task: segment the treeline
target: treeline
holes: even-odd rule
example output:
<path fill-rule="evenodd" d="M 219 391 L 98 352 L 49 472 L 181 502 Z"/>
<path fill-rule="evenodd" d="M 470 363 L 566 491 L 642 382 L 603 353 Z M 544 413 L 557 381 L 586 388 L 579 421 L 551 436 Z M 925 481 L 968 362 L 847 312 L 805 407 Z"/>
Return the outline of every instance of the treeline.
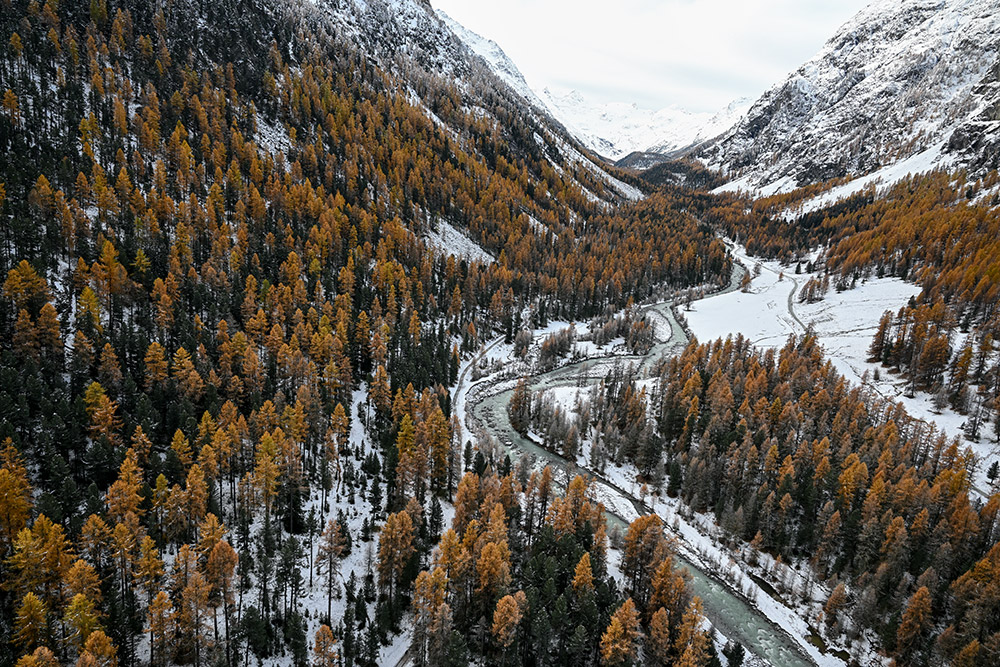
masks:
<path fill-rule="evenodd" d="M 963 658 L 961 664 L 989 665 L 1000 648 L 1000 628 L 992 611 L 1000 599 L 983 585 L 997 568 L 1000 494 L 981 501 L 971 490 L 974 456 L 893 405 L 851 386 L 824 360 L 814 337 L 792 339 L 780 352 L 755 350 L 743 337 L 703 345 L 693 342 L 681 355 L 665 362 L 653 389 L 647 393 L 627 370 L 616 371 L 596 390 L 574 425 L 593 448 L 593 464 L 599 471 L 607 460 L 631 461 L 648 481 L 682 497 L 694 510 L 711 512 L 736 543 L 747 542 L 786 561 L 808 559 L 817 578 L 828 583 L 833 592 L 823 610 L 824 627 L 831 637 L 871 630 L 900 665 L 937 664 Z"/>

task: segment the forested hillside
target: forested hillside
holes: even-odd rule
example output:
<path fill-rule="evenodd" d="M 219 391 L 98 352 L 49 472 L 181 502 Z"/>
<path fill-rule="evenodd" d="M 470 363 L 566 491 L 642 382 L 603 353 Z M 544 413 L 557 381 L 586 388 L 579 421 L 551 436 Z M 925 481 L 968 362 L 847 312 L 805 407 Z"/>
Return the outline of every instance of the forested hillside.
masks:
<path fill-rule="evenodd" d="M 730 540 L 789 562 L 807 562 L 815 578 L 831 588 L 818 619 L 832 641 L 873 630 L 896 664 L 986 664 L 1000 647 L 993 579 L 997 569 L 1000 494 L 984 503 L 971 488 L 974 459 L 971 453 L 905 413 L 901 407 L 848 384 L 823 357 L 814 337 L 791 341 L 778 353 L 757 351 L 742 337 L 706 344 L 691 343 L 682 354 L 664 363 L 652 388 L 625 368 L 608 376 L 577 409 L 573 427 L 591 447 L 591 467 L 600 474 L 615 463 L 630 462 L 645 481 L 683 499 L 692 510 L 712 513 Z M 525 403 L 524 426 L 546 433 L 553 420 L 544 391 Z"/>
<path fill-rule="evenodd" d="M 4 0 L 0 8 L 2 287 L 0 303 L 0 503 L 0 664 L 235 664 L 273 656 L 298 664 L 375 664 L 381 644 L 399 629 L 417 571 L 445 526 L 443 511 L 467 466 L 453 427 L 449 392 L 464 354 L 492 335 L 511 335 L 533 319 L 580 317 L 648 297 L 656 287 L 719 281 L 731 264 L 711 230 L 683 212 L 685 196 L 663 193 L 626 205 L 606 175 L 570 158 L 560 135 L 511 105 L 510 96 L 488 94 L 407 61 L 388 71 L 326 18 L 338 7 L 279 2 L 72 2 Z M 578 537 L 560 542 L 567 528 L 543 528 L 541 512 L 506 539 L 532 541 L 531 560 L 593 552 L 593 585 L 579 566 L 582 624 L 594 620 L 592 596 L 619 604 L 591 536 L 601 516 L 567 506 Z M 469 585 L 462 599 L 488 618 L 530 579 L 518 553 L 511 579 Z M 486 263 L 455 258 L 425 239 L 443 223 L 461 230 L 497 259 Z M 522 493 L 508 482 L 501 513 L 485 500 L 483 521 L 500 562 L 505 516 Z M 502 659 L 515 640 L 502 623 L 490 645 L 471 648 Z M 454 532 L 473 550 L 477 533 L 459 521 Z M 596 654 L 598 637 L 573 642 L 572 651 Z"/>
<path fill-rule="evenodd" d="M 833 183 L 756 201 L 705 192 L 722 178 L 694 162 L 662 165 L 642 178 L 597 165 L 564 131 L 494 76 L 420 0 L 290 1 L 0 0 L 0 666 L 294 665 L 717 665 L 719 645 L 660 517 L 642 512 L 647 491 L 713 517 L 726 533 L 723 548 L 791 564 L 825 597 L 789 603 L 829 640 L 906 664 L 993 665 L 1000 654 L 998 496 L 978 480 L 975 457 L 892 404 L 837 375 L 808 331 L 778 352 L 757 351 L 743 338 L 691 345 L 663 297 L 753 286 L 717 236 L 738 240 L 754 255 L 808 264 L 805 300 L 888 274 L 919 283 L 921 295 L 883 318 L 870 350 L 872 359 L 968 418 L 966 436 L 991 438 L 1000 392 L 997 176 L 932 173 L 810 213 L 801 204 Z M 548 468 L 461 423 L 471 381 L 478 389 L 509 390 L 512 430 L 558 453 Z M 516 369 L 563 372 L 579 353 L 629 358 L 604 378 L 588 398 L 570 410 L 518 380 Z M 605 510 L 612 467 L 642 486 L 643 501 L 613 487 L 623 506 Z M 575 347 L 573 321 L 591 320 L 584 353 Z"/>
<path fill-rule="evenodd" d="M 948 174 L 940 171 L 906 179 L 877 196 L 872 188 L 827 208 L 785 219 L 797 201 L 808 198 L 815 188 L 758 200 L 749 211 L 740 200 L 714 202 L 706 217 L 755 254 L 796 263 L 811 249 L 821 249 L 813 262 L 824 270 L 826 288 L 819 284 L 805 286 L 813 298 L 822 298 L 824 289 L 846 290 L 871 277 L 895 276 L 915 282 L 923 288 L 918 298 L 897 312 L 886 312 L 870 348 L 871 361 L 878 361 L 908 380 L 909 392 L 931 392 L 941 408 L 949 406 L 968 417 L 965 434 L 974 441 L 1000 434 L 997 399 L 1000 394 L 1000 362 L 995 343 L 1000 337 L 1000 276 L 997 272 L 1000 249 L 1000 215 L 996 207 L 997 172 L 971 182 L 964 174 Z"/>

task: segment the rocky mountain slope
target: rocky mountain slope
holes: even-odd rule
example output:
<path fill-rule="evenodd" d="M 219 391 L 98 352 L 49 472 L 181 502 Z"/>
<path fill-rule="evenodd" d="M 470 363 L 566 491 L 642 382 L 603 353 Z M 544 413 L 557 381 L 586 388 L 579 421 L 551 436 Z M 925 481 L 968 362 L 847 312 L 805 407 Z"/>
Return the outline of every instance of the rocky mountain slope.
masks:
<path fill-rule="evenodd" d="M 638 198 L 641 193 L 604 172 L 602 165 L 587 157 L 573 145 L 577 140 L 549 114 L 545 105 L 531 90 L 516 67 L 495 44 L 469 31 L 442 12 L 438 14 L 425 0 L 320 0 L 302 11 L 308 13 L 314 9 L 325 21 L 325 28 L 333 30 L 410 87 L 411 99 L 427 107 L 423 94 L 426 77 L 445 77 L 454 83 L 460 93 L 463 107 L 496 119 L 506 126 L 512 125 L 503 119 L 516 118 L 531 127 L 527 135 L 506 137 L 512 144 L 526 151 L 541 150 L 557 169 L 571 172 L 578 168 L 602 181 L 606 188 L 595 196 L 611 203 Z M 435 122 L 443 122 L 431 108 L 427 108 Z M 590 192 L 596 188 L 584 186 Z"/>
<path fill-rule="evenodd" d="M 861 176 L 919 155 L 914 168 L 968 166 L 976 173 L 997 166 L 996 150 L 1000 128 L 1000 60 L 1000 7 L 995 0 L 877 0 L 842 27 L 816 56 L 762 96 L 726 136 L 700 153 L 707 164 L 727 171 L 736 186 L 758 189 L 784 189 L 841 176 Z"/>

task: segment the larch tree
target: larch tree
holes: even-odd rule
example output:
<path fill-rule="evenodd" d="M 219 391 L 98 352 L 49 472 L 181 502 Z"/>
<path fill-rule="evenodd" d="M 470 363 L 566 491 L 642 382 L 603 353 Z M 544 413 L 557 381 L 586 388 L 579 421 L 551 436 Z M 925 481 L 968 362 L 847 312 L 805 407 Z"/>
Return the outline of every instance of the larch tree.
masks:
<path fill-rule="evenodd" d="M 678 664 L 687 667 L 703 667 L 709 659 L 708 651 L 710 638 L 701 628 L 704 622 L 700 599 L 695 597 L 689 603 L 682 618 L 675 642 L 675 652 L 679 655 Z"/>
<path fill-rule="evenodd" d="M 524 612 L 524 603 L 520 604 L 515 596 L 505 594 L 497 603 L 494 613 L 491 631 L 495 641 L 501 649 L 502 656 L 501 661 L 505 659 L 507 651 L 513 642 Z M 519 591 L 520 596 L 524 601 L 525 597 L 523 592 Z"/>
<path fill-rule="evenodd" d="M 911 597 L 903 614 L 896 635 L 896 641 L 895 654 L 897 663 L 904 664 L 918 651 L 925 634 L 931 624 L 931 595 L 927 587 L 922 586 Z"/>
<path fill-rule="evenodd" d="M 403 499 L 416 487 L 418 482 L 417 477 L 420 464 L 417 460 L 416 433 L 414 422 L 410 414 L 406 413 L 401 417 L 396 439 L 397 459 L 396 477 L 397 481 L 397 493 Z"/>
<path fill-rule="evenodd" d="M 213 621 L 215 612 L 220 603 L 223 608 L 226 654 L 227 661 L 231 661 L 232 657 L 231 612 L 234 602 L 233 595 L 233 581 L 239 557 L 234 548 L 224 539 L 219 539 L 215 543 L 208 556 L 205 568 L 211 587 L 210 601 L 213 611 Z M 216 642 L 218 642 L 217 623 L 213 622 L 216 631 Z"/>
<path fill-rule="evenodd" d="M 270 433 L 265 433 L 262 437 L 255 456 L 255 466 L 253 478 L 257 493 L 264 507 L 265 513 L 265 525 L 269 525 L 273 500 L 277 494 L 280 469 L 277 461 L 278 455 L 278 450 L 274 439 Z"/>
<path fill-rule="evenodd" d="M 439 407 L 436 407 L 427 420 L 427 435 L 430 455 L 432 464 L 431 469 L 431 485 L 436 493 L 441 494 L 445 492 L 449 476 L 449 458 L 451 454 L 451 435 L 448 421 Z"/>
<path fill-rule="evenodd" d="M 142 499 L 140 493 L 142 482 L 142 472 L 138 464 L 138 458 L 134 449 L 128 448 L 125 454 L 125 458 L 120 467 L 118 479 L 110 486 L 104 500 L 108 507 L 108 517 L 117 522 L 122 522 L 129 513 L 138 516 L 142 513 L 140 506 Z"/>
<path fill-rule="evenodd" d="M 318 551 L 317 569 L 321 575 L 325 576 L 328 602 L 327 619 L 331 619 L 333 593 L 335 589 L 335 582 L 339 569 L 339 562 L 344 550 L 345 542 L 340 522 L 330 519 L 327 524 L 321 536 Z"/>
<path fill-rule="evenodd" d="M 336 647 L 337 642 L 329 626 L 325 624 L 321 624 L 316 633 L 314 638 L 313 657 L 312 663 L 313 667 L 337 667 L 340 663 L 340 656 Z"/>
<path fill-rule="evenodd" d="M 99 606 L 102 601 L 101 580 L 93 565 L 82 559 L 77 559 L 66 573 L 64 581 L 70 597 L 80 594 L 85 595 Z"/>
<path fill-rule="evenodd" d="M 663 533 L 662 521 L 656 515 L 650 514 L 639 518 L 631 523 L 625 537 L 624 552 L 622 568 L 628 588 L 634 598 L 639 600 L 644 609 L 652 593 L 652 580 L 659 566 L 669 555 L 669 548 Z"/>
<path fill-rule="evenodd" d="M 19 452 L 14 447 L 10 438 L 7 438 L 0 453 L 0 556 L 7 556 L 13 547 L 15 539 L 19 532 L 26 527 L 32 506 L 31 493 L 31 486 Z"/>
<path fill-rule="evenodd" d="M 16 667 L 59 667 L 60 664 L 54 653 L 48 647 L 38 647 L 32 653 L 22 656 L 16 664 Z"/>
<path fill-rule="evenodd" d="M 181 606 L 179 620 L 179 626 L 183 635 L 189 637 L 193 645 L 195 667 L 200 667 L 205 646 L 204 627 L 208 612 L 211 587 L 208 581 L 200 571 L 195 569 L 188 578 L 188 582 L 181 592 Z"/>
<path fill-rule="evenodd" d="M 48 631 L 48 614 L 44 603 L 33 593 L 29 592 L 23 598 L 17 610 L 14 627 L 14 635 L 12 640 L 23 652 L 29 652 L 46 643 Z"/>
<path fill-rule="evenodd" d="M 603 665 L 612 666 L 628 665 L 636 658 L 638 650 L 639 624 L 639 614 L 630 597 L 614 612 L 600 642 L 600 657 Z"/>
<path fill-rule="evenodd" d="M 572 586 L 575 593 L 579 596 L 587 595 L 594 591 L 593 573 L 591 565 L 591 561 L 589 552 L 585 552 L 576 565 L 572 582 Z"/>
<path fill-rule="evenodd" d="M 414 590 L 412 606 L 414 611 L 414 618 L 412 626 L 412 632 L 411 651 L 416 662 L 421 665 L 427 664 L 430 643 L 432 638 L 431 631 L 440 607 L 445 606 L 445 600 L 447 593 L 447 578 L 443 567 L 437 566 L 431 571 L 423 570 L 417 577 L 414 583 Z"/>
<path fill-rule="evenodd" d="M 148 608 L 147 615 L 148 631 L 150 635 L 150 656 L 151 664 L 158 666 L 168 664 L 171 650 L 170 636 L 175 614 L 169 595 L 161 590 L 156 594 Z"/>
<path fill-rule="evenodd" d="M 87 656 L 85 664 L 95 667 L 117 667 L 118 662 L 117 655 L 117 651 L 110 639 L 103 630 L 99 629 L 91 633 L 87 638 L 80 656 L 80 661 L 84 661 L 84 656 Z"/>
<path fill-rule="evenodd" d="M 507 590 L 511 578 L 510 571 L 511 567 L 509 550 L 505 542 L 488 542 L 482 548 L 479 558 L 476 562 L 476 570 L 478 578 L 476 592 L 481 595 L 484 603 L 486 603 Z"/>
<path fill-rule="evenodd" d="M 673 647 L 671 628 L 667 611 L 661 607 L 652 616 L 649 623 L 647 646 L 648 651 L 659 665 L 666 666 L 671 664 Z"/>
<path fill-rule="evenodd" d="M 100 628 L 99 613 L 92 600 L 82 594 L 76 594 L 70 601 L 65 611 L 64 622 L 68 628 L 67 639 L 79 649 L 82 649 L 91 633 Z"/>
<path fill-rule="evenodd" d="M 835 629 L 840 627 L 840 613 L 848 601 L 848 598 L 845 585 L 841 582 L 834 589 L 831 593 L 826 602 L 823 609 L 824 619 L 827 631 L 833 633 Z"/>
<path fill-rule="evenodd" d="M 414 530 L 411 517 L 405 510 L 389 515 L 382 529 L 379 541 L 378 560 L 379 585 L 386 591 L 389 599 L 393 600 L 408 564 L 415 551 L 414 542 Z"/>

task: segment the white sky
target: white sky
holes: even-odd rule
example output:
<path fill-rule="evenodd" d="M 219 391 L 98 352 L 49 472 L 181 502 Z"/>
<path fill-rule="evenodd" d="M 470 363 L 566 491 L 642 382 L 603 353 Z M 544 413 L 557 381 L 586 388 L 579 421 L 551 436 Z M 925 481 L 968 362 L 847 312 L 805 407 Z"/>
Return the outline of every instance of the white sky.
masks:
<path fill-rule="evenodd" d="M 497 42 L 517 65 L 534 89 L 577 90 L 595 102 L 631 102 L 655 110 L 673 104 L 692 111 L 716 111 L 740 96 L 755 98 L 818 52 L 828 37 L 871 0 L 431 0 L 432 4 L 468 28 Z"/>

